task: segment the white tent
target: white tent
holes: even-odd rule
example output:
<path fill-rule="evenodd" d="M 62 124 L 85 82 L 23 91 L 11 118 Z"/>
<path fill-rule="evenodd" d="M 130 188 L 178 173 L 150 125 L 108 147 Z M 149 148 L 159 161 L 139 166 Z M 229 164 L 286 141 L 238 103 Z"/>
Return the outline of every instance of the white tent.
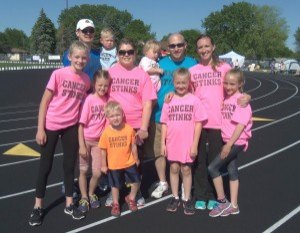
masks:
<path fill-rule="evenodd" d="M 231 51 L 227 53 L 219 56 L 220 59 L 231 59 L 232 63 L 234 64 L 237 59 L 239 66 L 240 67 L 242 67 L 244 65 L 245 57 L 241 55 L 236 53 L 237 52 Z"/>

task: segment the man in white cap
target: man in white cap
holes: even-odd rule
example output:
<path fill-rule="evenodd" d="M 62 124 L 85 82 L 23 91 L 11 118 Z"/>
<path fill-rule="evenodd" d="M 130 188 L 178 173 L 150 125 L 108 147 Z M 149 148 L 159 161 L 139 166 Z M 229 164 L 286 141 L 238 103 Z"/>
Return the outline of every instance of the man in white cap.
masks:
<path fill-rule="evenodd" d="M 78 38 L 78 40 L 84 42 L 90 49 L 90 57 L 88 62 L 83 71 L 88 74 L 91 80 L 93 79 L 93 76 L 96 71 L 101 68 L 100 61 L 100 55 L 98 50 L 92 49 L 92 46 L 94 38 L 95 27 L 93 21 L 89 19 L 82 19 L 78 21 L 76 28 L 76 35 Z M 70 62 L 68 58 L 68 50 L 64 52 L 62 62 L 64 66 L 69 66 Z"/>

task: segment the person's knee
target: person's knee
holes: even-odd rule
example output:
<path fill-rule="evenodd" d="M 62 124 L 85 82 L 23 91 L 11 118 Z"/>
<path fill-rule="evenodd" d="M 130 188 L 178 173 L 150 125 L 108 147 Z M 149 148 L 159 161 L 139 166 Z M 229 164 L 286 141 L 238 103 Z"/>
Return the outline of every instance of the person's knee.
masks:
<path fill-rule="evenodd" d="M 210 164 L 207 169 L 208 171 L 208 173 L 213 180 L 214 178 L 219 176 L 220 174 L 220 173 L 214 166 Z"/>
<path fill-rule="evenodd" d="M 99 179 L 101 175 L 101 171 L 97 170 L 93 170 L 92 175 L 94 178 Z"/>
<path fill-rule="evenodd" d="M 188 166 L 183 166 L 181 169 L 182 175 L 185 176 L 190 176 L 191 174 L 191 168 Z"/>

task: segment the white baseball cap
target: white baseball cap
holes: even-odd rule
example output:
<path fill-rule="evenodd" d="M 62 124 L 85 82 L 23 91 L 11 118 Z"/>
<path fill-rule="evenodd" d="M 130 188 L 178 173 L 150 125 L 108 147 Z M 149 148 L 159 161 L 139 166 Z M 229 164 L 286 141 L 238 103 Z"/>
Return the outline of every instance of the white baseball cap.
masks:
<path fill-rule="evenodd" d="M 93 21 L 88 19 L 82 19 L 78 21 L 76 28 L 77 31 L 79 29 L 82 30 L 86 28 L 89 27 L 95 28 Z"/>

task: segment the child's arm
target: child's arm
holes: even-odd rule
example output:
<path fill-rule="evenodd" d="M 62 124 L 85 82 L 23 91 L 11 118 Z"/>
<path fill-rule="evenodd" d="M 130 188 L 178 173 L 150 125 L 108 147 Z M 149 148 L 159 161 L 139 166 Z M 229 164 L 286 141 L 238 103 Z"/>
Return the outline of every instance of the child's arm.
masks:
<path fill-rule="evenodd" d="M 222 148 L 221 153 L 220 152 L 221 159 L 225 159 L 228 155 L 231 149 L 231 148 L 238 139 L 243 131 L 245 127 L 244 125 L 240 124 L 238 124 L 235 129 L 230 139 Z"/>
<path fill-rule="evenodd" d="M 163 69 L 157 67 L 153 67 L 148 70 L 147 71 L 148 74 L 151 75 L 162 75 L 164 73 Z"/>
<path fill-rule="evenodd" d="M 84 132 L 83 128 L 84 128 L 83 124 L 79 124 L 78 132 L 79 146 L 79 155 L 84 158 L 88 156 L 88 154 L 84 138 Z"/>
<path fill-rule="evenodd" d="M 161 155 L 167 157 L 166 142 L 167 126 L 166 124 L 162 124 L 161 131 Z"/>
<path fill-rule="evenodd" d="M 200 122 L 196 122 L 194 132 L 193 144 L 192 145 L 190 155 L 192 159 L 195 159 L 198 154 L 198 145 L 200 138 L 202 127 L 202 123 Z"/>
<path fill-rule="evenodd" d="M 36 136 L 36 140 L 37 144 L 42 145 L 46 144 L 47 138 L 45 131 L 45 125 L 47 109 L 50 102 L 53 96 L 53 92 L 48 89 L 46 89 L 44 93 L 40 104 L 38 118 L 38 126 Z"/>
<path fill-rule="evenodd" d="M 134 158 L 136 162 L 136 165 L 139 166 L 140 165 L 140 161 L 138 157 L 138 153 L 137 146 L 134 142 L 132 145 L 132 153 Z"/>
<path fill-rule="evenodd" d="M 107 162 L 107 151 L 105 149 L 101 149 L 101 172 L 104 172 L 102 173 L 107 174 L 108 169 Z"/>
<path fill-rule="evenodd" d="M 145 101 L 145 103 L 143 105 L 142 119 L 142 123 L 140 128 L 141 129 L 137 131 L 136 136 L 143 140 L 144 138 L 145 140 L 148 136 L 148 128 L 151 114 L 152 110 L 152 100 L 147 100 L 149 101 Z"/>

